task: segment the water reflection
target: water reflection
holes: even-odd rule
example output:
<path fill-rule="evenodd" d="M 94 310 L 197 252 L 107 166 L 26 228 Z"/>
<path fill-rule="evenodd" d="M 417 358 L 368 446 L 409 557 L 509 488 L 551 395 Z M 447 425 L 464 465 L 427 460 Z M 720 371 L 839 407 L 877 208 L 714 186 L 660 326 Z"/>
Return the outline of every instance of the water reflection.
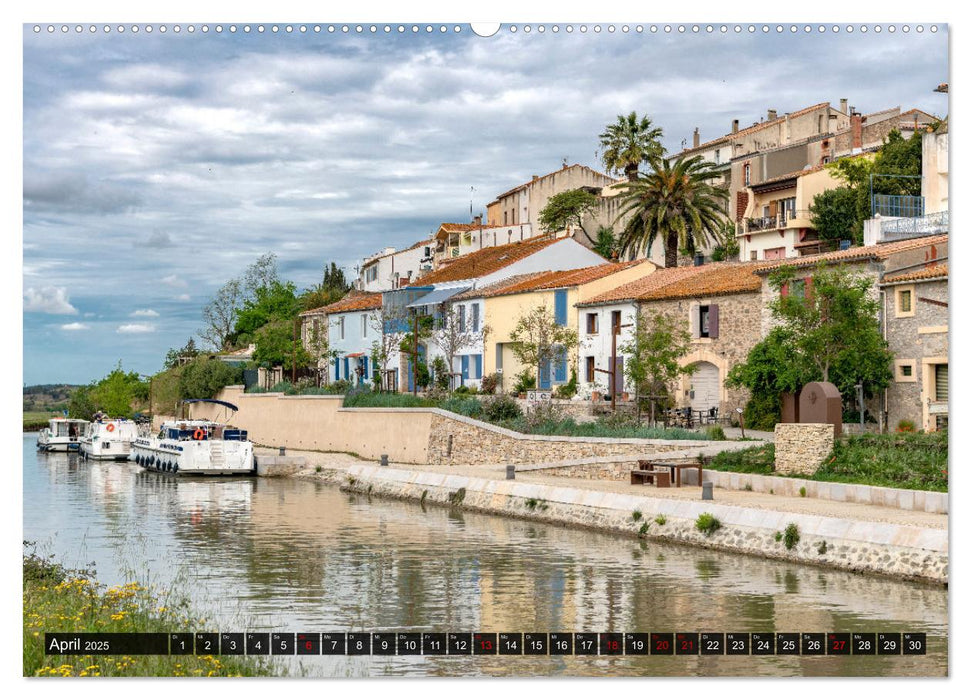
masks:
<path fill-rule="evenodd" d="M 861 675 L 888 674 L 939 675 L 946 672 L 947 591 L 940 588 L 507 519 L 430 506 L 346 494 L 320 484 L 282 479 L 196 479 L 144 472 L 129 463 L 79 463 L 73 454 L 36 455 L 26 435 L 24 467 L 25 538 L 44 542 L 69 565 L 96 561 L 100 580 L 111 585 L 131 576 L 185 592 L 222 630 L 351 631 L 459 630 L 463 631 L 927 631 L 930 653 L 928 657 L 746 657 L 495 658 L 383 657 L 293 659 L 308 675 L 455 674 L 528 675 L 538 674 Z"/>

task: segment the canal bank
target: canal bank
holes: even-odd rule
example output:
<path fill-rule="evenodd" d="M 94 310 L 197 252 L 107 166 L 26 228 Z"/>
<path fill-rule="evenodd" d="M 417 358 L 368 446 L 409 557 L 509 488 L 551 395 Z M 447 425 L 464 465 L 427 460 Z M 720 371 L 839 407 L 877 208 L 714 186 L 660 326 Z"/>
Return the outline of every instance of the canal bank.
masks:
<path fill-rule="evenodd" d="M 335 484 L 344 490 L 596 530 L 776 559 L 945 585 L 948 581 L 947 515 L 852 503 L 846 503 L 718 489 L 715 501 L 701 501 L 698 487 L 660 490 L 617 483 L 519 473 L 516 480 L 502 480 L 497 467 L 441 465 L 423 465 L 419 471 L 411 465 L 381 467 L 349 456 L 302 452 L 309 466 L 291 476 Z M 700 530 L 707 513 L 719 523 L 714 529 Z"/>

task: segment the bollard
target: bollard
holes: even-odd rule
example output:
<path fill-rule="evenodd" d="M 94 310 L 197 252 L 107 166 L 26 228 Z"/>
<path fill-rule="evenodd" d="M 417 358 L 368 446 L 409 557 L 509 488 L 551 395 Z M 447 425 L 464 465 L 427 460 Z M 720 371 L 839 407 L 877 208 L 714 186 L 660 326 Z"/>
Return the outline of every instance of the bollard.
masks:
<path fill-rule="evenodd" d="M 702 482 L 702 500 L 713 500 L 713 482 L 709 481 Z"/>
<path fill-rule="evenodd" d="M 380 457 L 380 465 L 383 466 L 387 466 L 389 465 L 389 461 L 388 456 L 387 454 L 382 454 Z"/>
<path fill-rule="evenodd" d="M 285 452 L 286 448 L 285 446 L 280 446 L 279 449 L 279 455 L 281 456 L 285 456 Z"/>
<path fill-rule="evenodd" d="M 506 465 L 506 480 L 515 480 L 515 474 L 516 470 L 515 465 Z"/>

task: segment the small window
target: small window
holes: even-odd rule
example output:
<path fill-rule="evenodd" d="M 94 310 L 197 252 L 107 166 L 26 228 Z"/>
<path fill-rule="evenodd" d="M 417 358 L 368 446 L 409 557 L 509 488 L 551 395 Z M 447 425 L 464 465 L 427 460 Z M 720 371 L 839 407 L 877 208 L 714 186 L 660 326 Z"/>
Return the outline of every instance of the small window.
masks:
<path fill-rule="evenodd" d="M 595 313 L 588 313 L 586 318 L 587 318 L 586 330 L 587 334 L 597 334 L 599 331 L 598 325 L 599 314 Z"/>
<path fill-rule="evenodd" d="M 758 257 L 758 252 L 757 250 L 753 250 L 751 251 L 750 252 L 750 261 L 757 261 Z"/>
<path fill-rule="evenodd" d="M 473 333 L 479 333 L 479 307 L 478 303 L 470 304 L 471 314 L 471 329 Z"/>
<path fill-rule="evenodd" d="M 703 305 L 698 307 L 699 309 L 699 337 L 706 338 L 710 337 L 710 327 L 709 323 L 710 317 L 710 309 L 708 305 Z"/>
<path fill-rule="evenodd" d="M 751 183 L 751 166 L 747 162 L 744 166 L 744 182 L 745 186 L 749 186 Z"/>
<path fill-rule="evenodd" d="M 914 371 L 913 365 L 907 365 L 902 365 L 900 369 L 901 369 L 901 375 L 904 377 L 913 377 L 913 369 Z"/>
<path fill-rule="evenodd" d="M 895 292 L 894 296 L 895 302 L 895 306 L 894 313 L 895 317 L 909 317 L 914 316 L 915 312 L 914 305 L 914 288 L 912 285 L 895 287 Z"/>
<path fill-rule="evenodd" d="M 621 324 L 621 313 L 618 309 L 617 311 L 611 311 L 611 333 L 619 333 Z"/>
<path fill-rule="evenodd" d="M 586 374 L 585 381 L 590 382 L 595 382 L 595 356 L 586 356 Z"/>
<path fill-rule="evenodd" d="M 461 304 L 458 308 L 458 332 L 463 333 L 465 330 L 465 306 Z"/>
<path fill-rule="evenodd" d="M 345 319 L 342 315 L 339 320 L 339 335 L 341 340 L 344 340 L 345 336 L 345 325 L 344 323 Z"/>
<path fill-rule="evenodd" d="M 899 296 L 899 311 L 903 313 L 910 312 L 912 309 L 912 291 L 908 289 L 906 290 L 902 290 Z"/>

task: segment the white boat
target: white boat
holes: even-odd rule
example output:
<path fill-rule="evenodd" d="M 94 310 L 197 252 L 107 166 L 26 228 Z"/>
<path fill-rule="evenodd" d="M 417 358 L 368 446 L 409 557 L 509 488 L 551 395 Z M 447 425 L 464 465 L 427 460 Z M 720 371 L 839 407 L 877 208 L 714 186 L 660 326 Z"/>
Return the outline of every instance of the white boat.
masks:
<path fill-rule="evenodd" d="M 84 420 L 61 418 L 52 418 L 49 422 L 49 427 L 40 431 L 37 441 L 38 450 L 49 452 L 79 451 L 81 437 L 89 422 Z"/>
<path fill-rule="evenodd" d="M 255 473 L 255 462 L 252 443 L 247 440 L 247 431 L 223 423 L 207 420 L 179 419 L 164 422 L 156 436 L 135 438 L 131 457 L 138 465 L 148 470 L 183 475 L 246 475 Z M 191 399 L 182 403 L 212 403 L 224 406 L 236 411 L 237 407 L 230 403 L 212 399 Z"/>
<path fill-rule="evenodd" d="M 80 442 L 80 451 L 83 458 L 113 460 L 128 460 L 134 441 L 139 437 L 139 431 L 138 426 L 134 421 L 126 419 L 103 419 L 90 422 Z"/>

